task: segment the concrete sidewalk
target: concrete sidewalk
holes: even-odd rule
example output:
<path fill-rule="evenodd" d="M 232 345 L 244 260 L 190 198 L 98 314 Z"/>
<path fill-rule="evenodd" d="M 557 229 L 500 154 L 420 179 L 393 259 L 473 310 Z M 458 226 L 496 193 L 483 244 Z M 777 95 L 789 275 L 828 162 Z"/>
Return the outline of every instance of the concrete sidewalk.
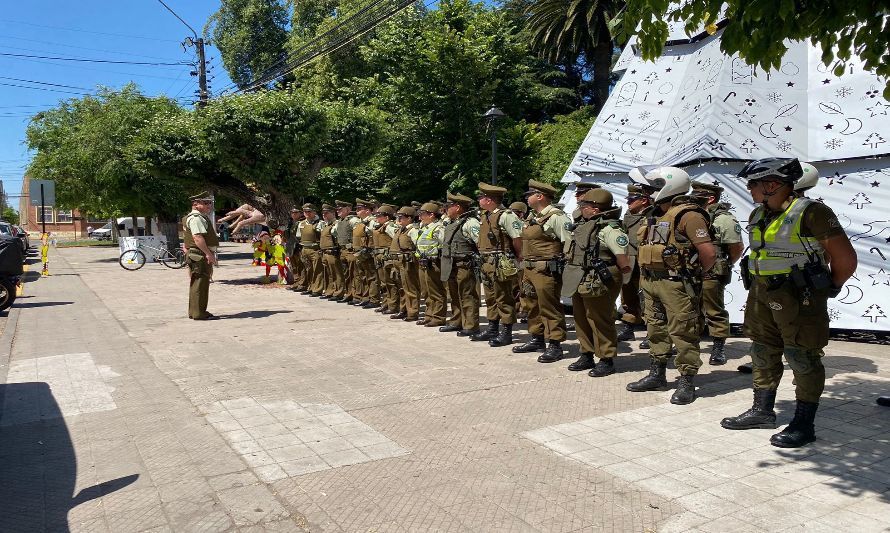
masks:
<path fill-rule="evenodd" d="M 875 395 L 890 390 L 890 358 L 885 347 L 835 343 L 825 352 L 830 379 L 817 421 L 818 443 L 801 450 L 779 450 L 768 445 L 769 430 L 730 432 L 719 427 L 719 419 L 750 407 L 750 377 L 735 373 L 736 359 L 723 367 L 705 367 L 697 381 L 700 397 L 692 406 L 670 406 L 667 393 L 631 394 L 623 387 L 648 369 L 648 360 L 635 343 L 626 345 L 613 376 L 596 380 L 564 370 L 569 361 L 539 365 L 535 354 L 517 355 L 358 309 L 256 284 L 261 269 L 250 267 L 247 245 L 224 245 L 231 255 L 215 273 L 210 310 L 224 319 L 201 323 L 186 319 L 187 273 L 149 264 L 138 272 L 123 271 L 109 249 L 63 249 L 52 258 L 53 276 L 28 284 L 26 297 L 11 314 L 0 343 L 10 356 L 9 366 L 0 366 L 4 402 L 0 419 L 0 531 L 270 530 L 275 531 L 885 531 L 890 505 L 890 411 L 873 405 Z M 780 420 L 786 424 L 793 408 L 790 372 L 780 392 Z M 738 358 L 748 344 L 739 338 L 728 344 Z"/>

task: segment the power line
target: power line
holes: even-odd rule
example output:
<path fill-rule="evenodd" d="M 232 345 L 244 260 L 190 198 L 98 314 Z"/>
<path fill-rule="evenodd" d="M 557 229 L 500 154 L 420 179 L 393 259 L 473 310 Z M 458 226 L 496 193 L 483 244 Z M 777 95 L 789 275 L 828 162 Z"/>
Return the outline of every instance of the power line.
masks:
<path fill-rule="evenodd" d="M 0 23 L 9 23 L 19 25 L 24 25 L 43 28 L 60 30 L 101 35 L 120 37 L 132 39 L 140 39 L 157 41 L 162 42 L 179 42 L 178 40 L 166 39 L 151 37 L 114 33 L 102 32 L 80 29 L 46 25 L 36 24 L 23 21 L 10 20 L 0 20 Z"/>
<path fill-rule="evenodd" d="M 48 82 L 44 82 L 32 80 L 0 76 L 0 79 L 23 82 L 28 83 L 51 86 L 65 88 L 76 89 L 86 91 L 91 91 L 91 89 L 80 87 L 61 84 L 57 84 Z"/>
<path fill-rule="evenodd" d="M 75 68 L 81 71 L 86 70 L 108 74 L 116 74 L 124 76 L 128 76 L 134 78 L 149 78 L 171 80 L 173 80 L 177 78 L 170 76 L 162 76 L 150 74 L 124 72 L 113 70 L 105 70 L 83 66 L 79 64 L 61 63 L 57 63 L 49 61 L 38 60 L 34 59 L 16 58 L 16 60 L 24 61 L 64 68 Z"/>
<path fill-rule="evenodd" d="M 113 54 L 162 60 L 163 61 L 169 60 L 169 58 L 139 54 L 114 50 L 102 49 L 79 46 L 68 44 L 27 38 L 16 36 L 12 36 L 2 35 L 0 39 L 4 39 L 17 41 L 23 41 L 54 46 L 61 46 L 67 49 L 76 49 Z"/>
<path fill-rule="evenodd" d="M 118 64 L 156 66 L 182 66 L 188 64 L 182 62 L 176 63 L 154 62 L 139 62 L 112 60 L 96 59 L 85 58 L 40 56 L 27 54 L 19 54 L 0 52 L 0 56 L 37 59 L 52 60 L 80 62 L 95 63 Z"/>
<path fill-rule="evenodd" d="M 66 94 L 70 94 L 82 96 L 86 96 L 89 94 L 83 93 L 77 93 L 70 91 L 39 87 L 33 87 L 22 85 L 16 84 L 12 84 L 0 82 L 0 86 L 4 86 L 20 88 L 35 90 L 40 90 L 49 92 L 53 92 Z"/>

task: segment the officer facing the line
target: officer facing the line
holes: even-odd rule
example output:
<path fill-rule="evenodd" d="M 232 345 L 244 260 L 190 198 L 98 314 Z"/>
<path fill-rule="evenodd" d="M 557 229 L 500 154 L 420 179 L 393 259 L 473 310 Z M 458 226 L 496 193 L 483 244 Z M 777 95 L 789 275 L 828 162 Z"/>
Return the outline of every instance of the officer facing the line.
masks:
<path fill-rule="evenodd" d="M 752 408 L 738 416 L 725 418 L 720 425 L 728 429 L 776 428 L 775 406 L 776 392 L 783 374 L 783 354 L 793 372 L 797 404 L 791 424 L 769 439 L 774 446 L 786 448 L 800 447 L 815 440 L 814 419 L 825 382 L 825 370 L 820 357 L 829 337 L 828 298 L 836 296 L 845 282 L 853 275 L 857 266 L 856 253 L 832 210 L 821 202 L 794 196 L 794 184 L 804 173 L 797 159 L 769 158 L 751 162 L 742 169 L 738 177 L 745 179 L 756 207 L 749 217 L 749 243 L 752 251 L 742 263 L 743 279 L 749 290 L 744 319 L 744 332 L 752 341 L 750 353 L 753 364 L 754 401 Z"/>
<path fill-rule="evenodd" d="M 680 373 L 676 389 L 670 401 L 675 404 L 689 404 L 696 398 L 693 379 L 701 365 L 700 352 L 701 317 L 700 303 L 701 275 L 711 269 L 716 259 L 716 250 L 711 240 L 707 213 L 689 196 L 690 178 L 686 172 L 676 167 L 660 167 L 646 174 L 647 181 L 659 190 L 653 200 L 656 208 L 640 231 L 639 262 L 642 274 L 642 287 L 645 297 L 645 313 L 650 349 L 651 365 L 649 375 L 626 386 L 631 393 L 667 389 L 666 370 L 673 342 L 678 351 L 676 366 Z"/>
<path fill-rule="evenodd" d="M 213 266 L 216 262 L 216 249 L 219 244 L 218 239 L 208 214 L 212 211 L 213 198 L 206 191 L 191 197 L 192 210 L 182 221 L 184 236 L 184 246 L 186 253 L 186 261 L 190 274 L 189 305 L 188 317 L 192 320 L 209 320 L 217 318 L 207 311 L 209 296 L 209 287 L 212 276 Z"/>

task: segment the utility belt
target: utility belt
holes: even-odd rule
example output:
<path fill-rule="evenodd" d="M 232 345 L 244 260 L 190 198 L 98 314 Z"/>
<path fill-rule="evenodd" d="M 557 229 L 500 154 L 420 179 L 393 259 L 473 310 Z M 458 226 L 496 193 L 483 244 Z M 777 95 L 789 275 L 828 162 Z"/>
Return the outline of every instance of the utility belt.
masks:
<path fill-rule="evenodd" d="M 437 267 L 439 267 L 440 263 L 440 260 L 437 255 L 436 257 L 423 257 L 417 258 L 417 262 L 420 267 L 426 269 Z"/>
<path fill-rule="evenodd" d="M 663 270 L 652 270 L 644 268 L 643 267 L 642 272 L 643 277 L 651 281 L 660 281 L 665 280 L 681 282 L 684 281 L 684 277 L 679 275 L 673 274 L 669 271 Z"/>
<path fill-rule="evenodd" d="M 321 253 L 325 255 L 332 255 L 337 256 L 341 253 L 339 248 L 333 248 L 331 249 L 327 249 L 321 250 Z"/>
<path fill-rule="evenodd" d="M 300 246 L 301 248 L 312 249 L 319 249 L 320 245 L 317 243 L 308 243 L 302 244 L 301 242 Z"/>
<path fill-rule="evenodd" d="M 408 251 L 406 252 L 390 252 L 390 258 L 400 260 L 402 261 L 414 259 L 414 255 L 413 251 Z"/>
<path fill-rule="evenodd" d="M 487 251 L 485 252 L 480 252 L 481 257 L 483 262 L 493 264 L 497 264 L 501 257 L 506 257 L 510 259 L 515 259 L 515 254 L 502 251 Z"/>
<path fill-rule="evenodd" d="M 523 265 L 525 269 L 534 270 L 553 276 L 560 276 L 564 270 L 565 262 L 560 258 L 556 257 L 551 259 L 543 260 L 524 260 Z"/>
<path fill-rule="evenodd" d="M 473 268 L 475 263 L 472 255 L 457 257 L 452 258 L 452 264 L 459 267 L 466 268 Z"/>
<path fill-rule="evenodd" d="M 791 272 L 787 273 L 764 276 L 757 276 L 750 270 L 749 257 L 744 257 L 741 263 L 743 283 L 746 289 L 750 289 L 754 277 L 765 278 L 767 282 L 767 290 L 774 290 L 790 281 L 797 289 L 826 290 L 833 288 L 833 283 L 830 273 L 821 262 L 813 261 L 805 263 L 802 267 L 795 265 L 791 267 Z"/>

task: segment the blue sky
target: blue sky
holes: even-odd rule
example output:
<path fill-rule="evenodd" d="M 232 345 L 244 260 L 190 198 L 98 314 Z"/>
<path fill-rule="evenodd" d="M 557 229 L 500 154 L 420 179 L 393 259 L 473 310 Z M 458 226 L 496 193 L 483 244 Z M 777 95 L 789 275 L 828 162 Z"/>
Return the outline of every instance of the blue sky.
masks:
<path fill-rule="evenodd" d="M 190 31 L 156 0 L 79 0 L 75 2 L 60 0 L 8 0 L 0 14 L 0 54 L 11 54 L 57 57 L 70 57 L 116 61 L 174 63 L 194 60 L 194 47 L 184 51 L 180 44 Z M 186 65 L 169 66 L 89 63 L 16 57 L 0 55 L 0 174 L 11 205 L 16 208 L 29 153 L 23 143 L 29 118 L 41 110 L 55 107 L 59 101 L 92 91 L 100 85 L 118 88 L 130 82 L 136 83 L 145 94 L 191 98 L 197 87 L 197 79 L 189 74 L 193 67 Z M 165 0 L 181 17 L 200 33 L 207 19 L 219 6 L 219 0 Z M 230 84 L 216 49 L 210 45 L 206 50 L 214 78 L 210 83 L 213 91 L 218 91 Z M 67 85 L 62 87 L 45 84 Z"/>

